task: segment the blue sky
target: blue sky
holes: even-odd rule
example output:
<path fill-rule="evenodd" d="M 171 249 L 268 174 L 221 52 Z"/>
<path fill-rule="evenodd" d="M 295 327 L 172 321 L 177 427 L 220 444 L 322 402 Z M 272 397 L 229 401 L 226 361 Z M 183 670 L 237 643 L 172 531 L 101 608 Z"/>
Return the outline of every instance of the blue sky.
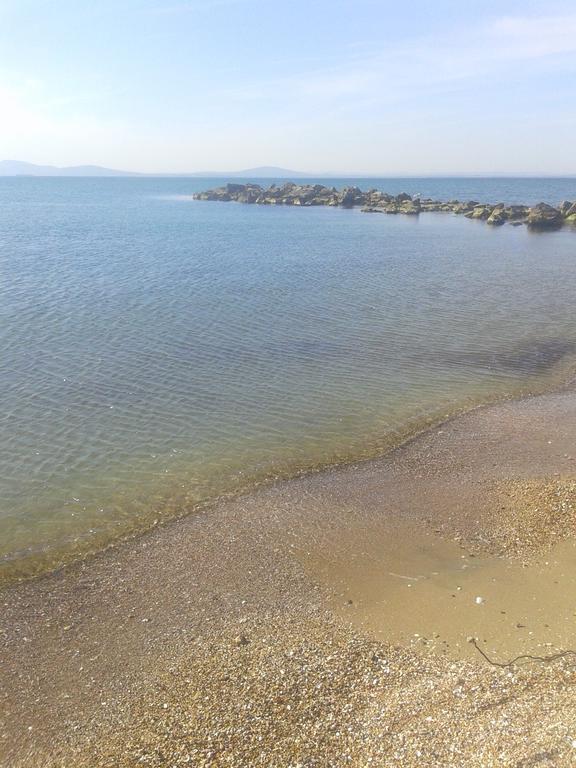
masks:
<path fill-rule="evenodd" d="M 0 158 L 61 165 L 93 163 L 132 170 L 161 171 L 231 170 L 260 165 L 276 165 L 314 172 L 385 174 L 492 173 L 576 174 L 576 2 L 425 0 L 289 0 L 0 0 Z"/>

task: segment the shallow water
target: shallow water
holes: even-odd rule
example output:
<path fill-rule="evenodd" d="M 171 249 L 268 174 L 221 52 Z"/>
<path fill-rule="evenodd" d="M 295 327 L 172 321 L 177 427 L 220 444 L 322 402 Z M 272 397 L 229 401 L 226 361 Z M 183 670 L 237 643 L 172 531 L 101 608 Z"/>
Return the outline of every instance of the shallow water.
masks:
<path fill-rule="evenodd" d="M 568 230 L 534 236 L 522 228 L 493 228 L 458 217 L 430 214 L 418 218 L 371 216 L 355 211 L 244 206 L 191 201 L 191 193 L 222 181 L 190 179 L 23 179 L 0 179 L 0 338 L 2 346 L 0 436 L 0 554 L 6 574 L 23 574 L 78 551 L 102 546 L 114 537 L 266 477 L 286 474 L 379 449 L 414 425 L 459 405 L 542 385 L 575 353 L 576 331 L 573 308 L 576 285 L 576 237 Z M 364 181 L 390 191 L 405 189 L 448 199 L 458 197 L 527 202 L 576 197 L 576 180 L 483 180 L 410 180 Z"/>
<path fill-rule="evenodd" d="M 457 659 L 482 659 L 469 638 L 474 638 L 484 652 L 495 662 L 505 662 L 524 654 L 547 656 L 573 647 L 576 576 L 574 572 L 576 545 L 573 541 L 563 541 L 528 565 L 520 561 L 488 556 L 475 557 L 456 543 L 412 531 L 388 531 L 385 539 L 371 528 L 368 535 L 347 537 L 346 554 L 331 551 L 329 556 L 300 556 L 307 570 L 334 593 L 330 606 L 338 615 L 378 639 Z"/>

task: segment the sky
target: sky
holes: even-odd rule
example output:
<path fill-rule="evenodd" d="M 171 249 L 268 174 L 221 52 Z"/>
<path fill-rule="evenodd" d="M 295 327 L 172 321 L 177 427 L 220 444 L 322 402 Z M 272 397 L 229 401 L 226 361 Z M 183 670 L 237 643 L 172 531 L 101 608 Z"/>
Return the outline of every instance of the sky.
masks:
<path fill-rule="evenodd" d="M 268 0 L 0 0 L 0 158 L 58 165 L 92 164 L 146 172 L 222 171 L 270 165 L 315 173 L 394 175 L 493 173 L 547 175 L 576 174 L 576 0 L 534 2 L 530 0 L 290 0 L 281 3 Z"/>

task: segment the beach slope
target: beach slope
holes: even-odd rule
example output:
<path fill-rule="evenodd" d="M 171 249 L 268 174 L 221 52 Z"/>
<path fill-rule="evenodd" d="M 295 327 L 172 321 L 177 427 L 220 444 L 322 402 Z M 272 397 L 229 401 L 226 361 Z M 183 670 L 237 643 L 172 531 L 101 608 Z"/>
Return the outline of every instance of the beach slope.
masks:
<path fill-rule="evenodd" d="M 2 765 L 15 766 L 518 766 L 573 765 L 576 758 L 576 672 L 571 655 L 544 662 L 525 659 L 508 667 L 491 664 L 467 640 L 471 635 L 491 659 L 504 664 L 518 654 L 546 656 L 567 650 L 575 627 L 574 536 L 575 528 L 576 395 L 569 390 L 480 408 L 422 434 L 384 457 L 280 482 L 216 504 L 53 574 L 4 589 L 2 596 L 0 692 Z"/>

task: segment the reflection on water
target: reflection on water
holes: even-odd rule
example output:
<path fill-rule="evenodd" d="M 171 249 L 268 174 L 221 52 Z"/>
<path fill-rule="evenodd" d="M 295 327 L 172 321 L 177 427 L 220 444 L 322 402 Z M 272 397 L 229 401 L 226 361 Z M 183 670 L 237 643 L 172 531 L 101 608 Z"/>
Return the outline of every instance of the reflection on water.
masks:
<path fill-rule="evenodd" d="M 198 180 L 118 180 L 5 179 L 0 182 L 0 339 L 2 344 L 0 442 L 0 554 L 9 573 L 28 572 L 43 554 L 53 557 L 102 544 L 130 529 L 190 509 L 200 501 L 275 476 L 379 450 L 414 426 L 460 405 L 540 385 L 575 353 L 576 338 L 572 309 L 576 283 L 576 239 L 566 230 L 534 238 L 524 228 L 492 228 L 451 216 L 372 217 L 353 211 L 315 209 L 294 210 L 183 201 L 202 183 Z"/>

